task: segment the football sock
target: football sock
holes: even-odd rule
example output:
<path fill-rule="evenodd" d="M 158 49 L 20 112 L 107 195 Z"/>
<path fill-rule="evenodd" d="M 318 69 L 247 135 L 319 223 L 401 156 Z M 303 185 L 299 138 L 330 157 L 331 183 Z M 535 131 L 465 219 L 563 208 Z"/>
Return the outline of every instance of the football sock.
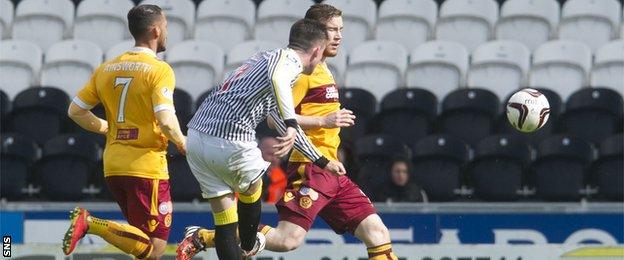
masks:
<path fill-rule="evenodd" d="M 213 214 L 215 226 L 215 231 L 213 240 L 217 253 L 219 259 L 242 259 L 242 254 L 236 238 L 236 234 L 238 227 L 238 218 L 236 206 L 233 206 L 223 211 L 214 213 Z"/>
<path fill-rule="evenodd" d="M 201 239 L 203 243 L 206 247 L 215 247 L 214 239 L 215 235 L 215 231 L 202 228 L 198 231 L 198 235 Z"/>
<path fill-rule="evenodd" d="M 88 227 L 88 233 L 100 236 L 106 241 L 127 253 L 135 256 L 140 259 L 146 258 L 151 252 L 153 248 L 152 244 L 148 235 L 147 235 L 139 229 L 131 225 L 118 223 L 113 221 L 100 219 L 92 216 L 87 217 Z"/>
<path fill-rule="evenodd" d="M 270 231 L 274 230 L 274 228 L 270 226 L 263 224 L 259 224 L 258 228 L 258 232 L 259 232 L 266 236 Z"/>
<path fill-rule="evenodd" d="M 370 260 L 398 260 L 397 256 L 393 253 L 391 243 L 386 243 L 388 244 L 384 244 L 377 246 L 367 248 L 368 255 Z"/>
<path fill-rule="evenodd" d="M 241 248 L 246 251 L 252 250 L 256 242 L 256 235 L 261 215 L 261 203 L 260 198 L 262 194 L 262 189 L 259 188 L 254 194 L 250 195 L 239 194 L 239 199 L 237 203 L 239 219 L 239 232 L 241 243 Z"/>

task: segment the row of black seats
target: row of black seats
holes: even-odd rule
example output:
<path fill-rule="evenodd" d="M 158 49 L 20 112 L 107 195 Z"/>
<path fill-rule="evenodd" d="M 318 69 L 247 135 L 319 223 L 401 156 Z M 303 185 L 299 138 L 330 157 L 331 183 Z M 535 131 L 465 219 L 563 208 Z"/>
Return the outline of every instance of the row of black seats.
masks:
<path fill-rule="evenodd" d="M 2 133 L 2 139 L 0 185 L 1 197 L 11 200 L 19 200 L 23 199 L 34 200 L 79 201 L 87 199 L 96 200 L 111 200 L 111 195 L 108 191 L 104 180 L 102 160 L 102 147 L 89 137 L 83 134 L 62 134 L 47 141 L 40 149 L 34 140 L 17 133 Z M 191 200 L 199 197 L 199 187 L 191 173 L 184 156 L 178 153 L 176 149 L 168 149 L 168 160 L 171 176 L 172 197 L 177 200 Z"/>
<path fill-rule="evenodd" d="M 449 135 L 431 135 L 421 139 L 409 148 L 399 139 L 386 135 L 371 135 L 357 140 L 355 149 L 360 166 L 357 181 L 367 194 L 372 194 L 389 181 L 387 174 L 393 157 L 398 155 L 411 157 L 413 165 L 409 181 L 415 181 L 427 194 L 430 201 L 452 201 L 456 200 L 481 201 L 515 201 L 519 200 L 562 201 L 577 201 L 582 198 L 620 201 L 624 200 L 624 174 L 623 133 L 606 138 L 596 150 L 593 145 L 580 138 L 569 135 L 554 135 L 546 138 L 535 147 L 512 135 L 495 135 L 485 138 L 472 147 L 459 139 Z"/>
<path fill-rule="evenodd" d="M 355 180 L 368 195 L 388 182 L 387 174 L 392 158 L 397 155 L 412 157 L 413 167 L 410 180 L 417 182 L 426 192 L 430 201 L 449 201 L 468 198 L 491 201 L 537 200 L 556 201 L 574 201 L 584 198 L 623 201 L 624 195 L 623 133 L 605 139 L 597 150 L 588 142 L 570 135 L 556 135 L 548 137 L 535 147 L 511 135 L 494 135 L 480 141 L 476 146 L 472 147 L 459 139 L 449 135 L 430 135 L 413 144 L 409 149 L 402 140 L 386 135 L 371 135 L 363 137 L 356 142 L 355 148 L 360 170 Z M 103 180 L 101 154 L 101 147 L 90 138 L 81 134 L 64 134 L 48 140 L 40 150 L 34 140 L 15 133 L 2 134 L 1 166 L 1 197 L 11 200 L 30 199 L 77 201 L 87 199 L 112 199 Z M 186 201 L 200 198 L 200 192 L 196 181 L 192 175 L 184 157 L 174 149 L 170 149 L 168 158 L 173 200 Z"/>
<path fill-rule="evenodd" d="M 624 102 L 619 94 L 611 89 L 601 88 L 583 88 L 574 93 L 564 105 L 558 94 L 548 89 L 537 89 L 548 97 L 551 108 L 550 119 L 542 129 L 530 134 L 522 133 L 513 129 L 507 121 L 504 111 L 505 106 L 496 95 L 487 90 L 474 88 L 457 90 L 447 95 L 440 105 L 434 95 L 427 90 L 414 88 L 398 89 L 383 97 L 378 110 L 375 97 L 368 91 L 356 88 L 340 88 L 340 93 L 342 106 L 354 111 L 357 117 L 355 126 L 341 130 L 341 136 L 344 140 L 353 142 L 366 134 L 386 134 L 398 137 L 408 143 L 413 143 L 427 135 L 435 133 L 454 135 L 471 145 L 476 145 L 481 139 L 497 133 L 514 135 L 535 145 L 545 137 L 557 133 L 566 133 L 575 135 L 597 145 L 608 136 L 622 131 Z M 85 133 L 92 137 L 103 147 L 105 141 L 102 136 L 87 133 L 68 120 L 66 112 L 70 100 L 68 95 L 60 89 L 49 87 L 29 88 L 18 94 L 12 103 L 4 93 L 0 91 L 2 132 L 17 132 L 35 139 L 39 145 L 43 145 L 49 139 L 61 133 Z M 184 132 L 186 132 L 186 125 L 209 91 L 205 93 L 196 101 L 185 91 L 177 89 L 173 95 L 177 114 Z M 102 107 L 97 105 L 93 111 L 97 116 L 105 117 Z M 259 135 L 271 134 L 261 131 Z"/>

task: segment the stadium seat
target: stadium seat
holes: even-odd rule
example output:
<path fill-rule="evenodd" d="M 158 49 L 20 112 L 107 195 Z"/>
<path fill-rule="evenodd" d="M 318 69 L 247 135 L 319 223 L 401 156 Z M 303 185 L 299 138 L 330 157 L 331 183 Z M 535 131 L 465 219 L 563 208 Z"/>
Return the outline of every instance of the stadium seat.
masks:
<path fill-rule="evenodd" d="M 525 172 L 531 160 L 531 155 L 532 151 L 530 146 L 522 140 L 510 135 L 495 135 L 486 138 L 480 141 L 475 148 L 475 157 L 471 163 L 468 171 L 477 197 L 489 201 L 513 201 L 520 198 L 519 190 L 521 191 L 524 183 Z"/>
<path fill-rule="evenodd" d="M 441 113 L 437 120 L 439 130 L 443 133 L 455 136 L 465 142 L 471 145 L 475 145 L 483 138 L 492 134 L 495 128 L 495 120 L 498 113 L 500 104 L 497 96 L 490 91 L 483 89 L 472 88 L 474 89 L 460 89 L 450 93 L 443 101 Z"/>
<path fill-rule="evenodd" d="M 220 47 L 214 43 L 203 41 L 185 41 L 174 46 L 168 51 L 167 58 L 168 63 L 173 67 L 176 77 L 177 88 L 183 89 L 196 98 L 203 92 L 221 81 L 224 63 L 224 54 Z"/>
<path fill-rule="evenodd" d="M 406 83 L 407 87 L 425 88 L 435 94 L 440 101 L 449 93 L 464 85 L 464 79 L 468 68 L 469 58 L 469 54 L 465 47 L 458 43 L 445 41 L 430 41 L 419 46 L 410 54 L 410 63 L 406 72 Z"/>
<path fill-rule="evenodd" d="M 102 50 L 95 44 L 91 42 L 79 40 L 69 40 L 56 43 L 49 48 L 45 53 L 45 60 L 41 74 L 41 84 L 47 86 L 54 86 L 62 89 L 71 96 L 74 96 L 89 80 L 93 71 L 99 66 L 102 61 L 103 55 Z"/>
<path fill-rule="evenodd" d="M 14 12 L 14 7 L 12 2 L 8 0 L 0 0 L 0 39 L 6 38 L 10 36 L 12 24 L 13 24 Z"/>
<path fill-rule="evenodd" d="M 225 73 L 228 73 L 234 70 L 240 66 L 255 53 L 268 50 L 280 48 L 282 46 L 279 44 L 274 42 L 264 41 L 260 41 L 253 40 L 240 43 L 235 46 L 228 52 Z"/>
<path fill-rule="evenodd" d="M 4 132 L 6 127 L 6 117 L 9 113 L 11 110 L 11 101 L 6 93 L 1 89 L 0 90 L 0 129 L 3 133 Z"/>
<path fill-rule="evenodd" d="M 501 15 L 496 25 L 495 30 L 496 38 L 502 40 L 514 40 L 522 43 L 532 51 L 550 39 L 556 32 L 559 23 L 560 11 L 559 3 L 554 0 L 526 1 L 525 0 L 509 0 L 504 2 L 501 8 Z"/>
<path fill-rule="evenodd" d="M 311 0 L 264 0 L 258 5 L 257 19 L 254 32 L 254 39 L 272 41 L 282 44 L 288 43 L 288 39 L 290 28 L 294 22 L 304 17 L 307 10 L 314 2 Z"/>
<path fill-rule="evenodd" d="M 373 29 L 376 24 L 377 13 L 375 1 L 369 0 L 327 0 L 322 2 L 331 5 L 342 11 L 342 16 L 344 27 L 342 34 L 343 37 L 341 41 L 341 45 L 343 49 L 349 51 L 356 47 L 356 46 L 370 38 Z"/>
<path fill-rule="evenodd" d="M 379 8 L 379 17 L 376 29 L 376 39 L 394 41 L 403 45 L 405 49 L 409 51 L 413 50 L 419 45 L 425 42 L 432 37 L 434 27 L 436 22 L 438 11 L 438 5 L 432 0 L 421 0 L 417 1 L 407 0 L 387 0 L 382 2 Z"/>
<path fill-rule="evenodd" d="M 618 201 L 624 200 L 624 178 L 624 164 L 623 160 L 624 156 L 623 151 L 624 135 L 621 133 L 605 139 L 600 146 L 599 157 L 593 164 L 591 172 L 592 178 L 595 178 L 598 189 L 599 196 L 603 199 Z"/>
<path fill-rule="evenodd" d="M 620 94 L 624 96 L 624 74 L 624 39 L 613 41 L 601 47 L 595 54 L 595 58 L 590 77 L 591 83 L 590 85 L 594 87 L 607 87 L 619 92 Z"/>
<path fill-rule="evenodd" d="M 74 4 L 68 0 L 51 1 L 47 0 L 23 0 L 17 6 L 15 13 L 15 18 L 12 31 L 13 39 L 30 41 L 39 45 L 42 50 L 46 50 L 55 43 L 61 41 L 70 31 L 73 26 L 74 14 Z"/>
<path fill-rule="evenodd" d="M 621 128 L 621 119 L 623 115 L 624 103 L 621 96 L 613 90 L 605 88 L 584 88 L 572 94 L 566 104 L 566 111 L 561 120 L 563 130 L 567 133 L 573 134 L 595 144 L 600 144 L 605 138 L 614 134 Z M 592 127 L 587 127 L 589 123 Z"/>
<path fill-rule="evenodd" d="M 185 157 L 178 152 L 174 145 L 170 144 L 168 148 L 168 156 L 167 156 L 170 180 L 170 191 L 173 201 L 190 201 L 202 198 L 201 191 L 199 187 L 199 184 L 190 169 Z"/>
<path fill-rule="evenodd" d="M 400 139 L 386 135 L 368 135 L 361 138 L 355 142 L 357 157 L 360 163 L 360 169 L 357 182 L 364 193 L 370 196 L 371 200 L 375 201 L 375 196 L 374 191 L 385 184 L 387 181 L 387 173 L 390 170 L 392 158 L 396 156 L 407 156 L 406 146 L 402 143 Z"/>
<path fill-rule="evenodd" d="M 87 187 L 88 181 L 96 163 L 100 156 L 100 149 L 98 145 L 91 140 L 80 135 L 65 134 L 56 137 L 46 142 L 42 150 L 42 158 L 37 162 L 38 166 L 37 179 L 41 187 L 41 194 L 46 198 L 57 201 L 79 201 L 87 197 L 83 192 L 83 188 Z M 59 180 L 63 180 L 63 185 L 59 185 Z"/>
<path fill-rule="evenodd" d="M 530 51 L 521 43 L 514 41 L 492 41 L 479 46 L 475 50 L 472 55 L 472 61 L 467 76 L 467 86 L 487 89 L 493 92 L 499 97 L 505 97 L 518 90 L 521 86 L 525 86 L 527 82 L 527 75 L 530 63 Z"/>
<path fill-rule="evenodd" d="M 8 40 L 0 42 L 0 72 L 0 81 L 3 89 L 10 98 L 14 98 L 19 92 L 31 86 L 39 84 L 39 74 L 41 69 L 43 53 L 38 45 L 26 41 Z"/>
<path fill-rule="evenodd" d="M 355 125 L 350 127 L 341 129 L 340 134 L 341 139 L 353 142 L 363 136 L 366 132 L 369 122 L 371 122 L 376 111 L 377 102 L 373 94 L 363 89 L 355 88 L 339 88 L 339 96 L 342 107 L 353 111 L 356 116 Z"/>
<path fill-rule="evenodd" d="M 168 31 L 167 38 L 167 45 L 173 45 L 183 41 L 190 36 L 190 32 L 194 28 L 195 14 L 195 4 L 190 0 L 143 0 L 140 4 L 153 4 L 159 6 L 165 13 L 167 20 L 167 27 Z"/>
<path fill-rule="evenodd" d="M 327 58 L 325 61 L 334 78 L 335 82 L 340 86 L 344 86 L 344 78 L 347 65 L 347 58 L 348 54 L 346 50 L 340 49 L 339 50 L 336 56 Z"/>
<path fill-rule="evenodd" d="M 461 186 L 462 173 L 469 158 L 469 146 L 455 137 L 447 135 L 430 135 L 418 141 L 413 147 L 413 161 L 414 167 L 413 171 L 415 181 L 423 187 L 430 201 L 450 201 L 458 197 L 456 192 Z"/>
<path fill-rule="evenodd" d="M 610 39 L 617 37 L 617 30 L 621 20 L 622 14 L 622 4 L 616 0 L 603 0 L 599 1 L 591 0 L 569 0 L 563 4 L 561 20 L 559 28 L 559 39 L 580 41 L 586 44 L 594 51 L 610 41 Z"/>
<path fill-rule="evenodd" d="M 106 51 L 104 61 L 109 61 L 126 52 L 132 48 L 133 48 L 135 44 L 135 40 L 127 40 L 118 43 L 114 45 Z"/>
<path fill-rule="evenodd" d="M 195 99 L 195 110 L 197 110 L 202 104 L 208 95 L 215 89 L 214 86 L 213 87 L 205 91 L 199 95 L 200 96 Z"/>
<path fill-rule="evenodd" d="M 345 74 L 345 85 L 349 87 L 359 87 L 367 90 L 373 94 L 378 100 L 382 99 L 384 95 L 400 86 L 404 84 L 403 78 L 407 65 L 407 51 L 399 44 L 394 42 L 384 41 L 369 41 L 354 48 L 349 54 L 350 61 Z"/>
<path fill-rule="evenodd" d="M 542 199 L 548 201 L 578 201 L 581 197 L 581 189 L 585 188 L 585 181 L 586 169 L 589 163 L 593 158 L 593 150 L 589 143 L 570 135 L 555 135 L 546 139 L 539 144 L 537 151 L 537 157 L 532 166 L 536 191 L 537 195 Z"/>
<path fill-rule="evenodd" d="M 46 141 L 62 132 L 66 129 L 67 119 L 66 111 L 69 105 L 69 97 L 65 92 L 57 88 L 45 87 L 31 88 L 19 93 L 14 100 L 12 111 L 9 116 L 8 121 L 9 130 L 23 135 L 36 141 L 39 145 L 43 145 Z"/>
<path fill-rule="evenodd" d="M 0 197 L 11 200 L 15 199 L 19 199 L 23 197 L 22 188 L 25 187 L 30 178 L 31 178 L 30 173 L 33 162 L 37 159 L 39 149 L 34 141 L 19 134 L 15 133 L 6 133 L 2 135 L 1 161 L 2 159 L 0 174 L 2 180 L 0 191 Z"/>
<path fill-rule="evenodd" d="M 541 88 L 535 88 L 540 92 L 546 96 L 550 106 L 550 112 L 548 121 L 540 129 L 530 133 L 521 132 L 515 129 L 509 122 L 506 115 L 506 105 L 511 95 L 507 96 L 503 103 L 504 108 L 499 120 L 497 132 L 513 135 L 515 138 L 519 138 L 536 146 L 545 138 L 549 136 L 553 133 L 558 130 L 558 122 L 563 109 L 563 103 L 560 96 L 555 92 L 549 89 Z"/>
<path fill-rule="evenodd" d="M 542 45 L 534 52 L 533 59 L 533 64 L 529 73 L 529 87 L 541 87 L 551 89 L 555 91 L 561 96 L 563 100 L 567 100 L 571 93 L 586 85 L 588 78 L 588 74 L 591 64 L 591 50 L 584 44 L 580 42 L 570 41 L 552 41 Z"/>
<path fill-rule="evenodd" d="M 209 1 L 203 1 L 199 4 L 197 12 L 197 19 L 195 29 L 195 40 L 207 40 L 218 44 L 223 50 L 228 51 L 234 46 L 250 38 L 251 38 L 255 21 L 255 6 L 253 2 L 249 0 L 239 0 L 235 1 L 227 0 L 213 0 Z M 284 44 L 287 42 L 280 42 Z"/>
<path fill-rule="evenodd" d="M 384 97 L 381 103 L 381 110 L 378 119 L 375 120 L 381 129 L 381 132 L 398 138 L 411 145 L 421 138 L 431 133 L 433 129 L 433 122 L 437 114 L 437 110 L 438 106 L 437 99 L 431 92 L 423 89 L 398 89 L 391 92 Z"/>
<path fill-rule="evenodd" d="M 468 0 L 447 0 L 441 5 L 439 18 L 436 27 L 436 40 L 454 41 L 463 44 L 467 49 L 471 51 L 481 44 L 488 41 L 492 36 L 492 30 L 498 17 L 498 4 L 493 0 L 482 0 L 478 1 Z"/>
<path fill-rule="evenodd" d="M 176 112 L 177 118 L 178 116 L 180 126 L 184 134 L 188 133 L 187 132 L 187 125 L 190 119 L 193 117 L 195 110 L 194 100 L 189 93 L 181 89 L 175 89 L 173 96 L 174 104 Z"/>
<path fill-rule="evenodd" d="M 74 31 L 74 39 L 81 39 L 90 41 L 96 43 L 103 51 L 107 50 L 115 44 L 131 37 L 127 25 L 127 13 L 135 4 L 129 0 L 84 0 L 77 7 Z"/>

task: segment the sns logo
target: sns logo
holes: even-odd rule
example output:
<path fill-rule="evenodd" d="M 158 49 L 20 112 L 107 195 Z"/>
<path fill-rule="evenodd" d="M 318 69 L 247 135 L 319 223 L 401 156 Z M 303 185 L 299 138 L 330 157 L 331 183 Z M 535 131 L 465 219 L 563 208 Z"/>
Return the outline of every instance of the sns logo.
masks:
<path fill-rule="evenodd" d="M 11 236 L 3 236 L 2 243 L 3 241 L 3 257 L 11 257 Z"/>

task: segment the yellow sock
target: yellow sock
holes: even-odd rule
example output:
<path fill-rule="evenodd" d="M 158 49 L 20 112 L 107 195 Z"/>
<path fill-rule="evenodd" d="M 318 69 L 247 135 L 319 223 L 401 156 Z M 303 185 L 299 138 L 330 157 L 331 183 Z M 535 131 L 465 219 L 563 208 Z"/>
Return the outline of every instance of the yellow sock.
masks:
<path fill-rule="evenodd" d="M 260 232 L 264 235 L 266 236 L 269 232 L 273 230 L 274 228 L 270 226 L 262 224 L 260 224 L 259 227 L 259 232 Z"/>
<path fill-rule="evenodd" d="M 398 260 L 397 256 L 393 253 L 391 243 L 386 243 L 388 244 L 384 244 L 377 246 L 367 248 L 368 255 L 370 260 Z"/>
<path fill-rule="evenodd" d="M 109 243 L 115 246 L 126 253 L 133 255 L 140 259 L 143 259 L 151 254 L 153 247 L 149 237 L 143 232 L 137 228 L 128 224 L 122 224 L 112 221 L 100 219 L 90 216 L 88 218 L 88 233 L 100 236 Z"/>
<path fill-rule="evenodd" d="M 198 234 L 202 241 L 205 246 L 208 247 L 212 248 L 215 247 L 214 239 L 215 233 L 215 231 L 213 230 L 203 229 L 203 228 L 198 231 Z"/>
<path fill-rule="evenodd" d="M 255 193 L 251 195 L 247 195 L 240 193 L 239 194 L 239 199 L 242 203 L 249 204 L 255 203 L 257 201 L 261 198 L 262 194 L 262 188 L 258 188 Z M 259 186 L 262 187 L 262 180 L 259 180 Z"/>

